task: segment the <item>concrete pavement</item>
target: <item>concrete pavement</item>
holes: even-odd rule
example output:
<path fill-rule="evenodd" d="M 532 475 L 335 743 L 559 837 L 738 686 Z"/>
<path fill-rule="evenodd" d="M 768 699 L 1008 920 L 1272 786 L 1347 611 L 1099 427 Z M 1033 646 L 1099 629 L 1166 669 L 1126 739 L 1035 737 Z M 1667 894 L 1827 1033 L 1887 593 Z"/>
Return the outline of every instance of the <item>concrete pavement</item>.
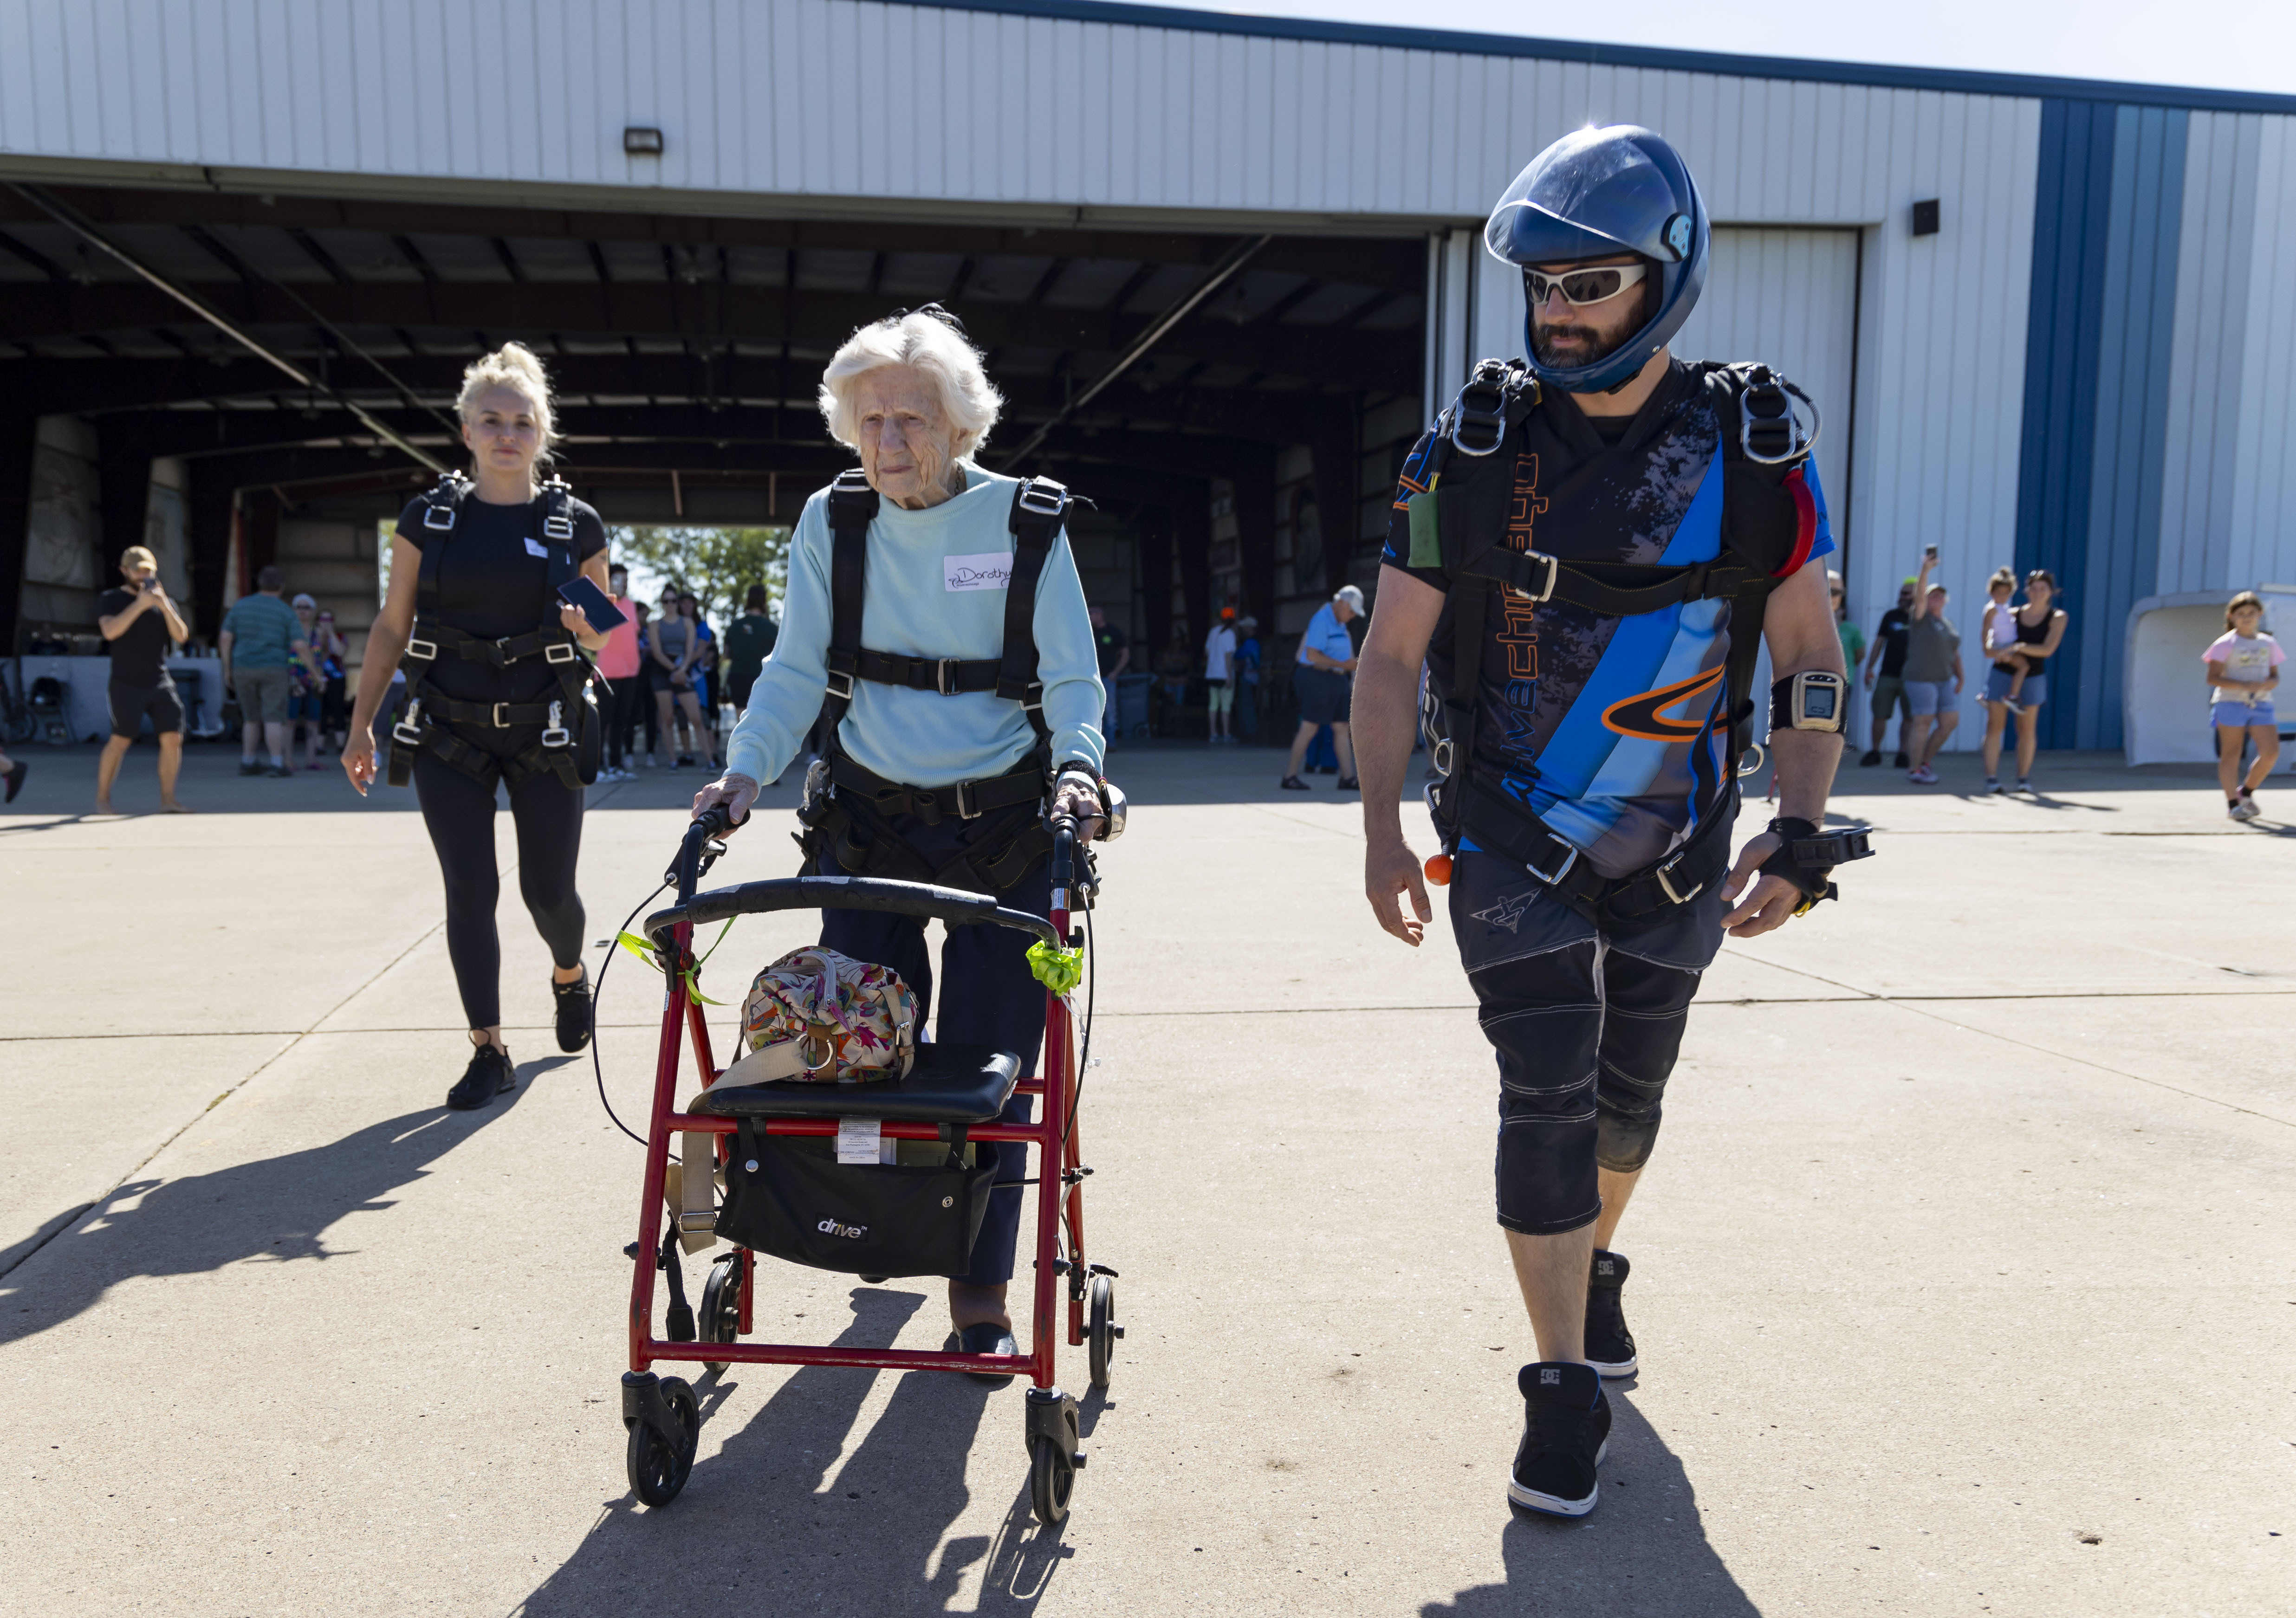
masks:
<path fill-rule="evenodd" d="M 1621 1393 L 1601 1508 L 1577 1525 L 1512 1520 L 1501 1491 L 1521 1419 L 1511 1377 L 1533 1351 L 1489 1209 L 1493 1076 L 1443 921 L 1416 954 L 1374 932 L 1362 901 L 1353 799 L 1276 793 L 1271 753 L 1150 750 L 1121 758 L 1136 824 L 1106 856 L 1098 1024 L 1083 1114 L 1095 1255 L 1122 1270 L 1116 1384 L 1086 1404 L 1091 1463 L 1061 1533 L 1029 1521 L 1019 1393 L 939 1376 L 743 1369 L 708 1387 L 701 1458 L 684 1497 L 652 1513 L 627 1494 L 617 1390 L 640 1156 L 600 1111 L 588 1059 L 560 1058 L 547 1034 L 546 962 L 507 879 L 501 915 L 518 1094 L 476 1115 L 439 1106 L 463 1058 L 432 862 L 406 793 L 361 805 L 335 777 L 244 781 L 195 748 L 181 818 L 81 819 L 94 753 L 45 753 L 0 831 L 12 944 L 0 1000 L 0 1377 L 17 1415 L 0 1439 L 0 1606 L 181 1613 L 1040 1612 L 1448 1614 L 2253 1614 L 2288 1610 L 2296 1583 L 2296 1263 L 2290 1239 L 2296 1091 L 2284 1052 L 2296 1033 L 2296 828 L 2228 825 L 2207 774 L 2046 756 L 2039 802 L 1972 798 L 1974 761 L 1948 757 L 1943 789 L 1846 767 L 1834 807 L 1877 824 L 1881 856 L 1842 873 L 1849 901 L 1724 953 L 1694 1010 L 1658 1156 L 1620 1236 L 1644 1372 Z M 761 1267 L 760 1334 L 934 1346 L 947 1328 L 934 1287 Z M 658 880 L 694 778 L 657 773 L 593 797 L 582 880 L 599 940 Z M 609 1094 L 627 1116 L 644 1107 L 659 999 L 626 956 L 606 982 L 601 1047 Z M 794 918 L 744 923 L 706 981 L 718 1000 L 804 935 Z M 729 880 L 788 870 L 786 787 L 718 875 Z M 147 749 L 125 772 L 122 807 L 152 804 Z"/>

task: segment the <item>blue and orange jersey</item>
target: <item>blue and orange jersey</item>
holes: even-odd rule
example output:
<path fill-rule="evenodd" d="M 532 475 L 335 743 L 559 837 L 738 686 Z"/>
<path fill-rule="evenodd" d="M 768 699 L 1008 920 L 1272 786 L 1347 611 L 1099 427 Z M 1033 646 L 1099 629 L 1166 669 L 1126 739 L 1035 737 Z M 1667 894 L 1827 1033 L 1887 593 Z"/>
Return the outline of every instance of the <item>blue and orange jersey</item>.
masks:
<path fill-rule="evenodd" d="M 1487 619 L 1473 769 L 1528 805 L 1607 876 L 1628 876 L 1664 858 L 1721 799 L 1730 766 L 1725 662 L 1731 646 L 1728 602 L 1695 601 L 1623 618 L 1500 592 Z M 1631 421 L 1592 423 L 1565 395 L 1551 392 L 1498 453 L 1512 457 L 1513 486 L 1505 543 L 1573 560 L 1676 566 L 1715 559 L 1721 548 L 1723 484 L 1722 429 L 1711 395 L 1677 364 Z M 1440 567 L 1412 567 L 1407 497 L 1421 490 L 1430 431 L 1407 460 L 1384 551 L 1383 561 L 1447 592 L 1451 581 Z M 1811 561 L 1835 549 L 1814 462 L 1803 472 L 1816 513 Z M 1447 647 L 1454 630 L 1447 605 L 1434 644 Z"/>

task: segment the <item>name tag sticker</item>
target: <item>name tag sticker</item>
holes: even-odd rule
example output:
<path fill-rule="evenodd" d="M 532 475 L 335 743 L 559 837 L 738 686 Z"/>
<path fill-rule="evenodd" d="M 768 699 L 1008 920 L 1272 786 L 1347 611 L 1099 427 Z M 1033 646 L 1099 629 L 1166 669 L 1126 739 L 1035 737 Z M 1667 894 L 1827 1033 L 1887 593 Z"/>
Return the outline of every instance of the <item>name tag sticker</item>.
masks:
<path fill-rule="evenodd" d="M 531 556 L 546 560 L 548 552 L 545 547 L 530 536 L 524 541 L 527 552 Z"/>
<path fill-rule="evenodd" d="M 1010 552 L 944 557 L 945 591 L 951 592 L 988 590 L 1001 591 L 1008 588 L 1013 559 Z"/>

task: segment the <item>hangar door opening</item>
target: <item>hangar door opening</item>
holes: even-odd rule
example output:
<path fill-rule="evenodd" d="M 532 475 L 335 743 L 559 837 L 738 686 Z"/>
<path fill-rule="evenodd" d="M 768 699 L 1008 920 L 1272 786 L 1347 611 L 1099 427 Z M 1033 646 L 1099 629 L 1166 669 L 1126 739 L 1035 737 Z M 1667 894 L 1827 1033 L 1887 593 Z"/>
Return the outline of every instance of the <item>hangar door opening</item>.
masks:
<path fill-rule="evenodd" d="M 1710 274 L 1698 306 L 1672 347 L 1686 357 L 1765 362 L 1802 388 L 1818 406 L 1823 424 L 1815 454 L 1833 535 L 1846 561 L 1850 486 L 1861 233 L 1855 228 L 1808 229 L 1730 226 L 1714 230 Z"/>

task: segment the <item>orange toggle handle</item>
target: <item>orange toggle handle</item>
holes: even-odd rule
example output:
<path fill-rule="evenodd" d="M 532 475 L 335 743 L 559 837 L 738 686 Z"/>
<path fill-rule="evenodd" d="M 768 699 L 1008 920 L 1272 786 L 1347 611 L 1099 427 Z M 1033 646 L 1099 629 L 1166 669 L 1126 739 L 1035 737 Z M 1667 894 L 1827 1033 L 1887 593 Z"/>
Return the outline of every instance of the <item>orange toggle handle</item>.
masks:
<path fill-rule="evenodd" d="M 1442 887 L 1449 885 L 1452 876 L 1452 858 L 1448 854 L 1438 854 L 1428 858 L 1423 865 L 1425 878 L 1435 886 Z"/>

